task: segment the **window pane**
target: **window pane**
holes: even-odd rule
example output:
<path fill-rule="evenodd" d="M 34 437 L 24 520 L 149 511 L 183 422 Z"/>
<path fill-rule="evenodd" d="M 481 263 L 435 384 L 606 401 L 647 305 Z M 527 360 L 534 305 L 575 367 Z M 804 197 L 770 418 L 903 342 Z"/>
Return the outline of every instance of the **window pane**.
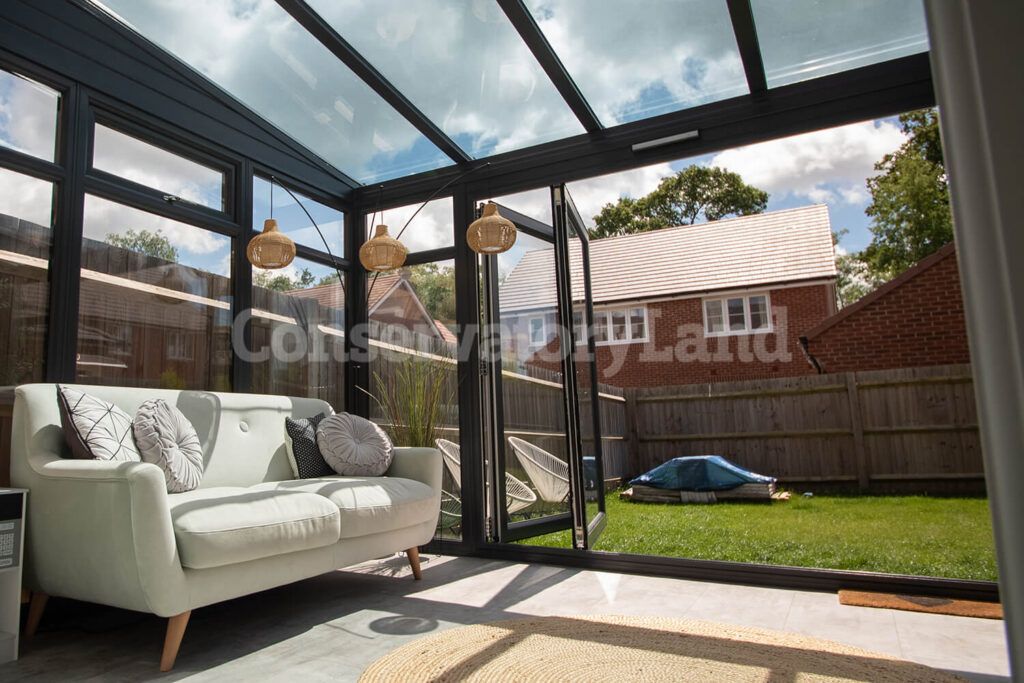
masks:
<path fill-rule="evenodd" d="M 540 318 L 534 318 L 530 320 L 530 335 L 531 343 L 535 345 L 542 345 L 544 341 L 544 321 Z"/>
<path fill-rule="evenodd" d="M 100 124 L 95 124 L 94 132 L 93 167 L 194 203 L 209 207 L 219 211 L 224 210 L 224 177 L 223 173 Z"/>
<path fill-rule="evenodd" d="M 50 256 L 53 192 L 52 183 L 0 168 L 0 386 L 7 390 L 21 383 L 42 381 L 43 377 L 48 308 L 48 264 Z"/>
<path fill-rule="evenodd" d="M 776 87 L 926 51 L 928 44 L 922 3 L 918 0 L 858 0 L 854 2 L 836 2 L 832 0 L 753 0 L 752 7 L 769 87 Z"/>
<path fill-rule="evenodd" d="M 594 334 L 595 342 L 604 342 L 608 341 L 608 315 L 604 312 L 595 312 L 594 327 Z"/>
<path fill-rule="evenodd" d="M 113 11 L 119 18 L 230 93 L 248 107 L 342 171 L 364 184 L 451 165 L 451 161 L 281 8 L 276 2 L 245 3 L 192 0 L 165 2 L 158 0 L 104 0 L 101 5 Z"/>
<path fill-rule="evenodd" d="M 573 316 L 573 327 L 575 338 L 575 342 L 578 344 L 582 344 L 586 343 L 586 331 L 584 323 L 583 311 L 574 311 Z"/>
<path fill-rule="evenodd" d="M 0 71 L 0 145 L 49 161 L 55 160 L 60 93 L 39 83 L 15 74 Z"/>
<path fill-rule="evenodd" d="M 609 0 L 527 0 L 527 4 L 545 35 L 602 122 L 609 126 L 749 93 L 726 4 L 701 0 L 652 0 L 630 3 L 628 9 L 620 3 Z"/>
<path fill-rule="evenodd" d="M 746 329 L 746 325 L 744 309 L 744 300 L 741 298 L 734 298 L 727 301 L 729 321 L 729 331 L 741 331 Z"/>
<path fill-rule="evenodd" d="M 641 308 L 633 308 L 630 313 L 631 319 L 631 339 L 644 339 L 647 335 L 645 310 Z"/>
<path fill-rule="evenodd" d="M 389 209 L 366 216 L 366 239 L 372 237 L 375 226 L 382 223 L 389 226 L 389 234 L 396 238 L 401 234 L 400 240 L 411 253 L 454 245 L 454 232 L 453 201 L 451 196 L 430 201 L 416 214 L 422 204 L 417 204 Z M 408 221 L 408 225 L 403 234 L 402 230 Z"/>
<path fill-rule="evenodd" d="M 230 238 L 93 196 L 87 195 L 85 203 L 77 372 L 79 382 L 114 385 L 230 391 L 231 352 Z"/>
<path fill-rule="evenodd" d="M 279 230 L 287 235 L 298 244 L 325 252 L 325 246 L 323 241 L 304 211 L 280 185 L 274 182 L 272 202 L 270 180 L 255 176 L 253 182 L 253 228 L 257 231 L 263 230 L 263 221 L 272 215 L 278 222 Z M 334 256 L 344 257 L 344 212 L 320 203 L 292 190 L 319 226 Z"/>
<path fill-rule="evenodd" d="M 712 334 L 724 331 L 724 325 L 721 301 L 715 300 L 705 301 L 706 332 Z"/>
<path fill-rule="evenodd" d="M 333 268 L 298 258 L 285 269 L 269 271 L 253 269 L 253 293 L 252 350 L 258 355 L 252 366 L 254 392 L 281 395 L 319 398 L 331 404 L 335 411 L 343 411 L 345 406 L 344 319 L 345 289 Z"/>
<path fill-rule="evenodd" d="M 512 150 L 585 132 L 496 2 L 466 0 L 422 0 L 413 4 L 404 0 L 378 0 L 374 2 L 339 2 L 335 0 L 311 0 L 313 8 L 464 150 L 476 157 Z"/>
<path fill-rule="evenodd" d="M 749 298 L 749 302 L 751 321 L 751 329 L 756 330 L 769 328 L 769 321 L 766 296 L 754 296 Z"/>
<path fill-rule="evenodd" d="M 611 314 L 611 320 L 612 340 L 625 340 L 627 335 L 626 328 L 626 316 L 624 311 L 613 311 Z"/>

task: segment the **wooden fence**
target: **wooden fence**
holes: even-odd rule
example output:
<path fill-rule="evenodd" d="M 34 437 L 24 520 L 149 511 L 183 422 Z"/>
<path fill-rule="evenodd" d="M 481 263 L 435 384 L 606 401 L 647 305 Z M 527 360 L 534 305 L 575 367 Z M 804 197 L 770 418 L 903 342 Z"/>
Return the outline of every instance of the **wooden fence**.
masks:
<path fill-rule="evenodd" d="M 627 390 L 629 472 L 641 473 L 673 457 L 717 453 L 749 469 L 779 478 L 784 485 L 835 488 L 877 492 L 984 493 L 985 488 L 970 365 L 955 365 L 658 388 Z"/>

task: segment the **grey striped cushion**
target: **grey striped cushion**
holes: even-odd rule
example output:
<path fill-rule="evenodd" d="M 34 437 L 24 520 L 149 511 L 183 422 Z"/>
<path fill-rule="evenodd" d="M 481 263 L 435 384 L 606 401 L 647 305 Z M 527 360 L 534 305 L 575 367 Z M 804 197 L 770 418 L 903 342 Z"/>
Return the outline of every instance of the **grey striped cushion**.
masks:
<path fill-rule="evenodd" d="M 61 386 L 58 390 L 58 399 L 64 436 L 74 458 L 122 461 L 141 461 L 141 456 L 132 437 L 132 418 L 124 411 L 114 405 L 78 390 Z"/>
<path fill-rule="evenodd" d="M 192 490 L 198 487 L 203 474 L 204 464 L 202 449 L 198 436 L 193 426 L 180 410 L 161 399 L 152 399 L 144 402 L 136 413 L 133 430 L 136 442 L 144 461 L 158 465 L 164 472 L 168 493 L 180 493 Z"/>

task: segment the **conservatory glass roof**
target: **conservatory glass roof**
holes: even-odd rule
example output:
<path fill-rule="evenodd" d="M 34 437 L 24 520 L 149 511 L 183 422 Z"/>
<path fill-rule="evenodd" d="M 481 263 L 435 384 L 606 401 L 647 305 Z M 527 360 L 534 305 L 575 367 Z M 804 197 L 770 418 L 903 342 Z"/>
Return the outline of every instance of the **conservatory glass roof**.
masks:
<path fill-rule="evenodd" d="M 207 78 L 237 100 L 352 179 L 367 185 L 700 105 L 926 51 L 928 46 L 920 0 L 639 0 L 626 6 L 616 0 L 101 0 L 91 1 Z"/>

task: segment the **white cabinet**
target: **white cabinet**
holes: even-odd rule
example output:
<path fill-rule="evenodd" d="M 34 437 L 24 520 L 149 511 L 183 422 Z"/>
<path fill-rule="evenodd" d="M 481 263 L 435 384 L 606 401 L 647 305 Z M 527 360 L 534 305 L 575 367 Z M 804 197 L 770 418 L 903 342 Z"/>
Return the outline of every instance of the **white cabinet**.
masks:
<path fill-rule="evenodd" d="M 24 539 L 24 520 L 27 491 L 23 489 L 0 489 L 0 663 L 17 660 L 20 616 L 22 579 L 22 551 Z"/>

